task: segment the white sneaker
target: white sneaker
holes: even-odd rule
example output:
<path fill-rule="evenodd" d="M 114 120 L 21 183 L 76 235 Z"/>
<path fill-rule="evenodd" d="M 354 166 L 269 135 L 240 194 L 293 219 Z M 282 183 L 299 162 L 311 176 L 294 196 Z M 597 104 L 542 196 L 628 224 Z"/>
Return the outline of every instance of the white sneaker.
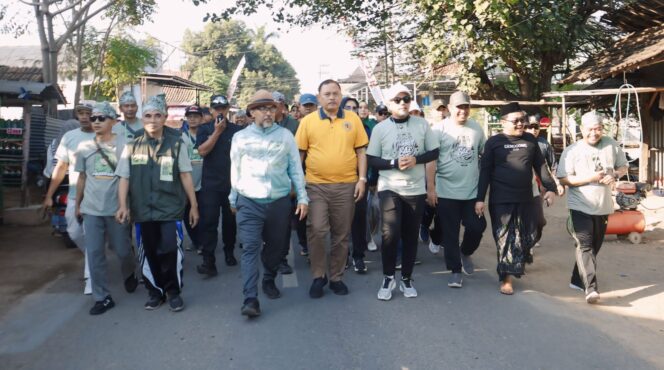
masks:
<path fill-rule="evenodd" d="M 382 284 L 378 292 L 377 297 L 380 300 L 389 301 L 392 297 L 392 291 L 396 288 L 396 284 L 394 276 L 385 276 Z"/>
<path fill-rule="evenodd" d="M 441 246 L 433 243 L 434 242 L 430 240 L 429 245 L 429 249 L 432 254 L 438 254 L 440 251 Z"/>
<path fill-rule="evenodd" d="M 569 288 L 576 290 L 583 291 L 585 290 L 579 286 L 576 285 L 572 283 L 570 283 L 569 286 Z"/>
<path fill-rule="evenodd" d="M 373 237 L 367 245 L 367 250 L 373 252 L 378 250 L 378 248 L 374 241 L 373 242 Z"/>
<path fill-rule="evenodd" d="M 592 291 L 586 295 L 586 302 L 589 304 L 594 304 L 598 302 L 600 298 L 600 294 L 595 291 Z"/>
<path fill-rule="evenodd" d="M 399 288 L 402 293 L 403 291 L 404 297 L 408 298 L 412 298 L 417 297 L 418 294 L 412 283 L 414 281 L 411 279 L 404 279 L 402 278 L 400 282 Z"/>
<path fill-rule="evenodd" d="M 84 295 L 91 295 L 92 293 L 91 283 L 91 279 L 90 278 L 86 278 L 85 280 Z"/>

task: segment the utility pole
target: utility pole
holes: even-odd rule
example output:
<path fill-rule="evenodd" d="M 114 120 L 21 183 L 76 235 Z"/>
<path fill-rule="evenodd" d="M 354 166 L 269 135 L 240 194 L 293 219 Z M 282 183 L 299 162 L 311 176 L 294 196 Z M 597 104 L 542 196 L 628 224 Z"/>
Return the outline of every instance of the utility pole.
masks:
<path fill-rule="evenodd" d="M 319 66 L 319 81 L 323 81 L 323 76 L 329 76 L 329 71 L 326 69 L 329 68 L 329 64 L 322 64 L 320 65 Z"/>

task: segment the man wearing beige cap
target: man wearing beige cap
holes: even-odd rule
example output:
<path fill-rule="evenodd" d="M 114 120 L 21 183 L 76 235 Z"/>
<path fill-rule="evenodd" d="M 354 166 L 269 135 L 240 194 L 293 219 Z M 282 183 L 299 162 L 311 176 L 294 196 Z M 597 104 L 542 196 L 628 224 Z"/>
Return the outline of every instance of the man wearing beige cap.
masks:
<path fill-rule="evenodd" d="M 483 233 L 486 228 L 486 221 L 483 215 L 478 217 L 475 213 L 475 205 L 479 176 L 479 158 L 482 153 L 486 139 L 483 131 L 479 124 L 469 117 L 470 107 L 470 97 L 464 91 L 458 91 L 450 96 L 449 110 L 452 115 L 442 122 L 434 124 L 433 131 L 440 146 L 438 161 L 427 164 L 428 204 L 437 207 L 437 225 L 441 225 L 438 235 L 432 235 L 431 245 L 442 236 L 447 269 L 451 271 L 448 286 L 454 288 L 462 288 L 462 270 L 467 274 L 472 274 L 474 270 L 471 256 L 479 246 Z M 465 229 L 461 245 L 459 245 L 459 234 L 462 221 Z"/>
<path fill-rule="evenodd" d="M 75 215 L 76 193 L 76 186 L 79 173 L 75 171 L 76 161 L 76 152 L 80 143 L 94 138 L 95 134 L 92 128 L 90 118 L 95 101 L 81 101 L 74 109 L 77 118 L 80 124 L 80 128 L 66 132 L 63 136 L 56 151 L 55 156 L 57 163 L 53 171 L 50 184 L 43 203 L 45 209 L 50 210 L 53 205 L 53 195 L 64 179 L 65 175 L 68 175 L 69 187 L 67 207 L 65 213 L 65 217 L 67 221 L 67 232 L 72 241 L 85 253 L 84 240 L 84 231 L 81 223 Z M 92 290 L 89 278 L 89 271 L 87 258 L 85 264 L 84 276 L 86 281 L 84 291 L 85 294 L 91 294 Z"/>
<path fill-rule="evenodd" d="M 263 260 L 264 272 L 262 284 L 263 292 L 271 299 L 279 298 L 281 294 L 275 284 L 275 280 L 283 255 L 284 234 L 290 236 L 291 205 L 290 194 L 292 187 L 298 200 L 294 212 L 300 220 L 304 219 L 308 211 L 308 199 L 298 150 L 293 137 L 287 128 L 280 126 L 275 120 L 275 115 L 280 105 L 267 90 L 259 90 L 252 98 L 247 107 L 248 114 L 255 120 L 253 124 L 233 136 L 231 147 L 231 190 L 229 202 L 236 215 L 239 239 L 243 246 L 241 261 L 241 267 L 244 286 L 243 291 L 245 299 L 241 310 L 242 314 L 251 318 L 261 314 L 257 294 L 258 270 L 259 258 Z"/>
<path fill-rule="evenodd" d="M 595 303 L 600 299 L 596 274 L 597 268 L 596 259 L 605 235 L 609 214 L 613 213 L 612 186 L 616 179 L 625 175 L 629 167 L 624 153 L 617 142 L 608 136 L 603 136 L 603 127 L 600 117 L 593 111 L 583 114 L 581 128 L 583 139 L 566 148 L 561 156 L 556 175 L 562 184 L 568 186 L 568 207 L 570 211 L 571 231 L 576 247 L 576 261 L 572 274 L 570 288 L 584 290 L 587 303 Z"/>

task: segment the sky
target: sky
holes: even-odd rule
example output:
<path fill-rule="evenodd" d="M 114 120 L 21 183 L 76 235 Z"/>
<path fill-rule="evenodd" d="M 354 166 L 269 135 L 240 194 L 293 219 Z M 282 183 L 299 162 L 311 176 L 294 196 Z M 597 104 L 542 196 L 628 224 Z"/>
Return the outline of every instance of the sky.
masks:
<path fill-rule="evenodd" d="M 295 70 L 300 81 L 302 93 L 315 92 L 320 81 L 326 78 L 344 78 L 351 74 L 359 65 L 357 60 L 350 55 L 352 48 L 351 41 L 346 37 L 338 34 L 338 30 L 329 28 L 323 29 L 319 26 L 314 26 L 307 29 L 296 29 L 281 25 L 284 30 L 278 31 L 279 25 L 272 21 L 267 11 L 263 10 L 251 17 L 239 17 L 252 29 L 266 24 L 268 32 L 276 32 L 280 35 L 270 41 L 278 48 Z M 166 43 L 179 47 L 185 30 L 201 31 L 205 25 L 203 18 L 207 12 L 218 10 L 220 4 L 229 5 L 230 1 L 208 0 L 211 4 L 193 5 L 192 0 L 157 0 L 158 8 L 152 22 L 139 27 L 135 31 L 134 37 L 140 39 L 150 35 Z M 178 70 L 185 60 L 185 54 L 174 48 L 163 44 L 163 57 L 168 57 L 164 65 L 164 69 Z M 0 33 L 0 46 L 19 45 L 40 45 L 36 31 L 17 39 Z M 11 0 L 10 10 L 29 7 L 16 0 Z M 27 21 L 34 22 L 29 12 L 24 11 Z"/>

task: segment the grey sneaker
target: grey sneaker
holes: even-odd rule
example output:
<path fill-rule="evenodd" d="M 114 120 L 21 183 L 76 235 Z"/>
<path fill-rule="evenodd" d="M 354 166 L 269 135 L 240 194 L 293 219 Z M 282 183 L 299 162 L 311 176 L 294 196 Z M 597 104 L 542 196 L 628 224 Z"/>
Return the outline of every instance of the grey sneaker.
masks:
<path fill-rule="evenodd" d="M 406 279 L 402 278 L 400 282 L 399 288 L 406 298 L 412 298 L 417 297 L 418 294 L 412 283 L 413 283 L 413 279 Z"/>
<path fill-rule="evenodd" d="M 474 272 L 474 264 L 472 260 L 471 256 L 467 256 L 462 253 L 461 252 L 462 272 L 467 275 L 472 275 Z"/>
<path fill-rule="evenodd" d="M 392 291 L 396 288 L 396 284 L 394 276 L 385 276 L 382 284 L 378 292 L 377 297 L 380 300 L 389 301 L 392 297 Z"/>
<path fill-rule="evenodd" d="M 448 287 L 455 288 L 462 288 L 462 281 L 463 283 L 462 274 L 460 273 L 452 273 L 449 278 L 448 283 Z"/>

